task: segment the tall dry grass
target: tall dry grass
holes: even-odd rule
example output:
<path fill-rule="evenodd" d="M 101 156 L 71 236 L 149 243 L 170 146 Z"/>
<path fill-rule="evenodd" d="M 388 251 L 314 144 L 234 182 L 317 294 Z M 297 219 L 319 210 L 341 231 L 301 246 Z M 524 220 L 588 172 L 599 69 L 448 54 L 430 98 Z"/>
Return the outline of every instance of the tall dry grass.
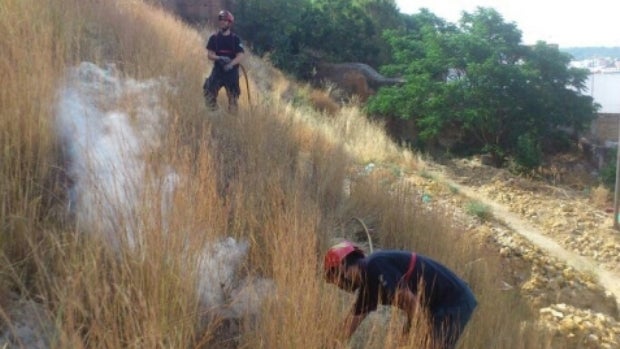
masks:
<path fill-rule="evenodd" d="M 209 66 L 204 56 L 204 35 L 163 12 L 137 1 L 5 0 L 0 5 L 0 72 L 4 78 L 0 98 L 1 157 L 0 162 L 0 301 L 0 324 L 10 331 L 15 311 L 7 300 L 15 296 L 33 301 L 45 310 L 43 335 L 54 348 L 196 348 L 322 348 L 328 346 L 366 348 L 396 348 L 400 314 L 386 309 L 367 321 L 349 344 L 332 342 L 333 335 L 353 299 L 321 281 L 321 255 L 337 236 L 358 239 L 359 230 L 350 226 L 352 216 L 369 223 L 377 247 L 412 249 L 445 262 L 468 280 L 481 301 L 461 348 L 546 348 L 540 333 L 531 324 L 532 317 L 516 291 L 502 292 L 496 286 L 503 273 L 499 259 L 453 225 L 443 212 L 425 213 L 411 188 L 399 183 L 401 174 L 415 170 L 414 155 L 393 144 L 378 125 L 367 120 L 353 105 L 330 117 L 288 104 L 280 95 L 289 83 L 264 63 L 251 56 L 246 63 L 250 70 L 252 105 L 244 97 L 238 115 L 205 112 L 200 88 Z M 122 242 L 119 249 L 110 248 L 94 226 L 78 229 L 65 213 L 67 183 L 53 122 L 55 98 L 66 68 L 85 60 L 99 64 L 114 63 L 126 75 L 137 79 L 166 76 L 175 90 L 161 96 L 169 116 L 159 147 L 148 155 L 149 175 L 156 179 L 171 165 L 182 180 L 172 199 L 172 212 L 165 217 L 152 205 L 165 195 L 157 186 L 147 187 L 137 207 L 133 226 L 117 226 L 119 235 L 138 227 L 142 238 L 137 246 Z M 273 279 L 274 291 L 266 296 L 259 313 L 237 320 L 213 318 L 201 305 L 197 291 L 198 269 L 196 263 L 207 244 L 227 236 L 249 242 L 249 254 L 242 273 L 251 277 Z M 392 171 L 367 176 L 358 174 L 368 162 L 392 166 Z M 410 344 L 424 339 L 423 328 L 409 338 Z"/>
<path fill-rule="evenodd" d="M 17 283 L 31 285 L 36 265 L 30 262 L 30 246 L 37 246 L 42 236 L 41 231 L 48 226 L 48 222 L 57 218 L 54 209 L 62 195 L 59 185 L 58 169 L 60 164 L 55 135 L 50 131 L 53 127 L 51 113 L 54 103 L 55 86 L 70 49 L 71 42 L 66 39 L 71 22 L 63 26 L 61 16 L 64 5 L 60 2 L 13 1 L 9 0 L 0 3 L 0 70 L 3 86 L 0 92 L 0 147 L 1 151 L 0 162 L 0 242 L 4 270 L 9 263 L 18 263 L 21 271 L 13 275 Z M 7 271 L 3 270 L 0 277 L 0 299 L 7 300 L 6 294 L 10 288 Z"/>

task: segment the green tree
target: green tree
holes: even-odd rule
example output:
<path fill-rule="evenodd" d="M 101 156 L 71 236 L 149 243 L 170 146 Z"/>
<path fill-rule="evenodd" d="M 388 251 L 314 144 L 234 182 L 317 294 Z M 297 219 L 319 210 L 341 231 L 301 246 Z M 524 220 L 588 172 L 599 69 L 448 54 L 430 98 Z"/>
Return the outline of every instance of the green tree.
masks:
<path fill-rule="evenodd" d="M 380 49 L 376 40 L 381 34 L 366 9 L 359 1 L 341 0 L 316 0 L 311 2 L 311 7 L 301 14 L 300 20 L 296 23 L 298 30 L 294 35 L 295 40 L 304 51 L 311 52 L 328 61 L 361 61 L 372 65 L 378 63 Z M 372 1 L 366 0 L 366 4 Z"/>
<path fill-rule="evenodd" d="M 238 2 L 234 10 L 238 19 L 235 29 L 250 46 L 253 52 L 260 56 L 268 55 L 273 64 L 283 70 L 294 74 L 308 69 L 308 58 L 302 54 L 303 43 L 298 40 L 300 31 L 299 24 L 311 8 L 309 0 L 245 0 Z"/>
<path fill-rule="evenodd" d="M 386 64 L 391 60 L 390 46 L 382 37 L 382 31 L 387 28 L 395 28 L 404 26 L 403 16 L 399 13 L 394 0 L 296 0 L 289 1 L 278 0 L 245 0 L 238 3 L 236 10 L 239 19 L 236 29 L 251 45 L 253 52 L 261 56 L 268 55 L 270 60 L 279 68 L 301 78 L 309 78 L 313 61 L 319 58 L 335 62 L 350 61 L 362 62 L 375 66 Z"/>
<path fill-rule="evenodd" d="M 289 47 L 290 42 L 289 38 L 297 32 L 297 25 L 301 17 L 307 10 L 309 6 L 308 0 L 246 0 L 239 1 L 235 8 L 235 14 L 238 19 L 235 25 L 235 30 L 239 32 L 251 45 L 254 52 L 259 55 L 263 55 L 281 47 Z"/>
<path fill-rule="evenodd" d="M 359 0 L 360 5 L 363 9 L 365 13 L 369 18 L 374 28 L 374 35 L 365 39 L 369 42 L 371 47 L 376 50 L 371 53 L 372 59 L 363 62 L 376 67 L 390 63 L 392 59 L 391 54 L 391 47 L 387 41 L 383 38 L 383 31 L 390 29 L 404 28 L 406 16 L 401 14 L 394 0 Z"/>
<path fill-rule="evenodd" d="M 433 143 L 448 133 L 454 138 L 454 131 L 458 130 L 455 151 L 472 152 L 490 152 L 499 162 L 510 156 L 527 169 L 540 164 L 542 152 L 547 151 L 567 134 L 559 129 L 578 132 L 587 127 L 596 115 L 596 107 L 590 97 L 582 94 L 587 71 L 569 68 L 570 57 L 560 52 L 557 47 L 541 42 L 532 47 L 521 44 L 521 33 L 514 23 L 505 23 L 499 13 L 492 9 L 478 8 L 473 14 L 464 13 L 458 26 L 443 25 L 427 13 L 417 14 L 413 22 L 421 25 L 420 31 L 405 35 L 395 32 L 387 32 L 387 38 L 393 47 L 395 63 L 384 68 L 389 73 L 402 72 L 407 82 L 402 88 L 384 88 L 368 103 L 368 110 L 375 114 L 414 120 L 418 129 L 420 140 L 425 144 Z"/>

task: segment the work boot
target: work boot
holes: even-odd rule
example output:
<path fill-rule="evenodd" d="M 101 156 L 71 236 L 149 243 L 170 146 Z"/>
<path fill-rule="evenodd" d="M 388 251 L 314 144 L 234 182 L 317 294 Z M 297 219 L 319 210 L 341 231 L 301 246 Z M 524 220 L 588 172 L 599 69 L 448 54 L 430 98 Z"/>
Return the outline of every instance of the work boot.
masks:
<path fill-rule="evenodd" d="M 203 95 L 205 99 L 205 104 L 208 110 L 212 111 L 216 111 L 218 109 L 217 106 L 217 96 L 205 89 L 203 91 Z"/>
<path fill-rule="evenodd" d="M 238 97 L 229 95 L 228 102 L 229 102 L 228 111 L 231 113 L 236 114 L 238 110 Z"/>

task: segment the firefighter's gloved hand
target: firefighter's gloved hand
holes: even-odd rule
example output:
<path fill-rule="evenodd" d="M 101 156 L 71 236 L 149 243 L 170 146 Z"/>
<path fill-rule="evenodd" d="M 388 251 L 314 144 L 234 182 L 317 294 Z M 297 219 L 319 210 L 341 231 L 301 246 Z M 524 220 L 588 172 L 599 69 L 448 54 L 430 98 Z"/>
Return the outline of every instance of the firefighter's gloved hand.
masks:
<path fill-rule="evenodd" d="M 228 71 L 232 70 L 234 66 L 233 65 L 229 63 L 230 64 L 226 64 L 224 67 L 224 71 L 228 72 Z"/>
<path fill-rule="evenodd" d="M 218 56 L 217 61 L 220 65 L 225 66 L 231 62 L 231 58 L 224 56 Z"/>

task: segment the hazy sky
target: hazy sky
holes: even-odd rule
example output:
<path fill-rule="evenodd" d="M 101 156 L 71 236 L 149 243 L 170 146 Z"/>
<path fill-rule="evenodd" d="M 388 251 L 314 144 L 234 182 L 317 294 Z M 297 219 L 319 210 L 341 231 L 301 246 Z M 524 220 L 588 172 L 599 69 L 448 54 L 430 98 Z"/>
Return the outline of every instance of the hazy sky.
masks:
<path fill-rule="evenodd" d="M 563 0 L 523 0 L 519 1 L 511 0 L 396 0 L 401 12 L 411 14 L 419 12 L 419 8 L 424 7 L 428 9 L 439 17 L 454 23 L 458 22 L 463 11 L 474 12 L 477 6 L 494 8 L 501 14 L 505 22 L 515 22 L 523 35 L 522 39 L 524 44 L 532 44 L 539 40 L 557 44 L 563 47 L 598 46 L 620 46 L 620 13 L 617 9 L 619 4 L 612 0 L 569 1 Z"/>

